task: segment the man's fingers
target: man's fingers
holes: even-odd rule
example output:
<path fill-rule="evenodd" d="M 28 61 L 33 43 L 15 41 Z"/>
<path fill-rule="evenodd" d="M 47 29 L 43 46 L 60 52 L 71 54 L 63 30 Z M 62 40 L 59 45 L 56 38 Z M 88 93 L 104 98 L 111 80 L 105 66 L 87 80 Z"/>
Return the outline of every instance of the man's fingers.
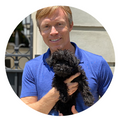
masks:
<path fill-rule="evenodd" d="M 77 74 L 73 75 L 69 78 L 64 81 L 64 83 L 69 83 L 74 79 L 80 75 L 82 73 L 75 73 Z"/>
<path fill-rule="evenodd" d="M 78 113 L 76 109 L 75 108 L 74 104 L 71 109 L 72 113 L 74 114 Z"/>
<path fill-rule="evenodd" d="M 70 89 L 74 87 L 77 87 L 78 85 L 78 83 L 76 82 L 72 82 L 74 83 L 67 83 L 68 90 L 69 89 Z"/>
<path fill-rule="evenodd" d="M 61 113 L 59 113 L 59 116 L 63 116 L 63 114 Z"/>
<path fill-rule="evenodd" d="M 69 78 L 64 81 L 65 84 L 66 82 L 68 89 L 68 94 L 71 95 L 78 89 L 78 83 L 76 82 L 71 83 L 71 81 L 80 75 L 82 73 L 75 73 L 77 74 L 73 75 Z"/>
<path fill-rule="evenodd" d="M 75 109 L 75 105 L 74 104 L 71 108 L 72 113 L 75 114 L 79 112 Z M 63 116 L 63 114 L 59 112 L 59 116 Z"/>
<path fill-rule="evenodd" d="M 68 89 L 68 94 L 71 95 L 77 90 L 77 88 L 73 88 L 69 90 Z"/>
<path fill-rule="evenodd" d="M 68 88 L 68 94 L 71 95 L 78 89 L 78 83 L 76 82 L 72 82 L 74 83 L 66 83 Z"/>

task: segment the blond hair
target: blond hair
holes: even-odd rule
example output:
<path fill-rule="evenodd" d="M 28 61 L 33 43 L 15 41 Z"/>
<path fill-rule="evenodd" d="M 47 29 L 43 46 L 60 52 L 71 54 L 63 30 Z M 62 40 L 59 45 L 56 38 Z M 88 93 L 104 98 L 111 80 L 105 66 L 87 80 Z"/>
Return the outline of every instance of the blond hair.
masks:
<path fill-rule="evenodd" d="M 39 28 L 39 24 L 38 20 L 42 19 L 40 18 L 45 18 L 46 16 L 50 17 L 48 16 L 52 16 L 51 15 L 56 9 L 60 8 L 64 11 L 67 16 L 70 26 L 71 25 L 73 20 L 72 17 L 72 13 L 70 7 L 66 6 L 50 6 L 52 7 L 48 7 L 38 10 L 36 14 L 36 19 L 38 28 Z"/>

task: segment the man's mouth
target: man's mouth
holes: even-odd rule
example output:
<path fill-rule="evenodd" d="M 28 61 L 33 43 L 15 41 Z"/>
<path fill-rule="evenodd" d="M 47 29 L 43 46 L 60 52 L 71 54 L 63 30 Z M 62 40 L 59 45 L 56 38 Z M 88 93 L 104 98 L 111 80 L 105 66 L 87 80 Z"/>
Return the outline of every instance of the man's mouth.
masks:
<path fill-rule="evenodd" d="M 49 41 L 55 42 L 59 41 L 61 38 L 56 39 L 51 40 Z"/>

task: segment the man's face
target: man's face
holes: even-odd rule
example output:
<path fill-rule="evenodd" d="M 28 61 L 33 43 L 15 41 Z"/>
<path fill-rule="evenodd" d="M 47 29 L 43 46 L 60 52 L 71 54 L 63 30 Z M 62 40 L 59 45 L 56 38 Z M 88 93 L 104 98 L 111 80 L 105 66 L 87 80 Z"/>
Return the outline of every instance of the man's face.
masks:
<path fill-rule="evenodd" d="M 44 41 L 49 48 L 50 48 L 51 52 L 53 52 L 57 50 L 58 49 L 69 49 L 71 44 L 70 43 L 69 33 L 72 29 L 73 25 L 73 22 L 70 26 L 69 24 L 68 19 L 66 16 L 66 15 L 61 8 L 58 8 L 58 9 L 54 11 L 54 12 L 50 17 L 46 17 L 39 20 L 39 23 L 40 27 L 39 25 L 41 35 L 42 35 Z"/>

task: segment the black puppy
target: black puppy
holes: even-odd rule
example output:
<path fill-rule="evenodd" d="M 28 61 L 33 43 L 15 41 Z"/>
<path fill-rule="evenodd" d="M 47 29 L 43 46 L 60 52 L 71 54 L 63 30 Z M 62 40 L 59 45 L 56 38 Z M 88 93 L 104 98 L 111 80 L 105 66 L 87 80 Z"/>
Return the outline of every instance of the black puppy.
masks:
<path fill-rule="evenodd" d="M 90 89 L 88 85 L 87 78 L 84 71 L 80 65 L 79 66 L 80 60 L 75 57 L 75 56 L 71 51 L 67 50 L 58 50 L 54 52 L 50 57 L 46 59 L 46 61 L 51 68 L 52 66 L 54 73 L 55 71 L 54 79 L 53 77 L 52 87 L 54 87 L 59 91 L 60 95 L 59 101 L 58 101 L 54 107 L 54 109 L 55 109 L 64 115 L 68 115 L 72 114 L 71 109 L 72 106 L 75 105 L 76 105 L 76 98 L 78 93 L 80 92 L 83 98 L 84 102 L 86 106 L 90 106 L 94 104 L 94 99 L 90 91 Z M 78 82 L 78 90 L 74 93 L 72 95 L 68 95 L 68 88 L 66 84 L 64 82 L 66 79 L 78 72 L 82 73 L 80 75 L 71 82 Z"/>

